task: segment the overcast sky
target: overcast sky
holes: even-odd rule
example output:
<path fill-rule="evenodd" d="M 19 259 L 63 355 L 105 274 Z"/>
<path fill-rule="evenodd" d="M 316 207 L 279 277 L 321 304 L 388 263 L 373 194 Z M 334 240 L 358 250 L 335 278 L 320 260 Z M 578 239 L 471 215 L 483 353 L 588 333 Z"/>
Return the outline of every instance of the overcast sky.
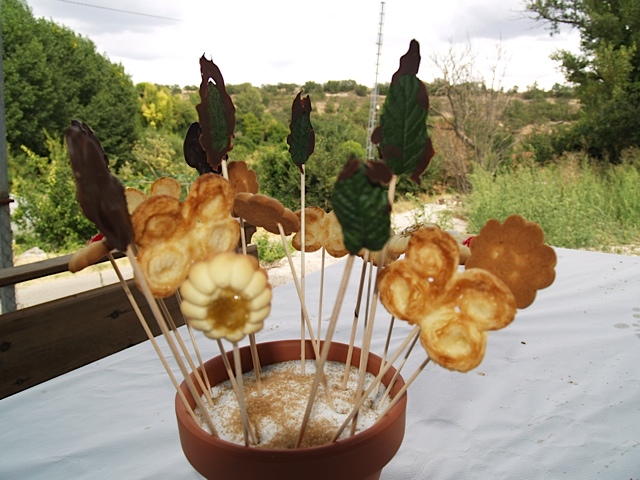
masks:
<path fill-rule="evenodd" d="M 234 84 L 249 82 L 256 86 L 265 84 L 319 82 L 353 79 L 361 84 L 372 86 L 375 79 L 381 1 L 374 0 L 172 0 L 27 0 L 35 16 L 53 20 L 92 40 L 99 51 L 123 66 L 135 83 L 147 81 L 160 84 L 198 85 L 200 81 L 198 60 L 203 53 L 219 66 L 227 83 Z M 476 64 L 486 80 L 490 79 L 489 67 L 494 64 L 499 44 L 505 53 L 498 77 L 505 89 L 517 85 L 521 91 L 534 82 L 547 89 L 557 82 L 564 83 L 563 76 L 549 56 L 557 49 L 578 50 L 577 32 L 566 31 L 551 38 L 545 25 L 538 25 L 525 14 L 522 0 L 389 0 L 384 2 L 383 34 L 378 79 L 380 83 L 388 82 L 398 66 L 398 59 L 407 49 L 412 38 L 420 41 L 422 60 L 419 77 L 427 82 L 441 75 L 430 59 L 435 55 L 442 55 L 452 46 L 458 49 L 470 44 L 476 56 Z"/>

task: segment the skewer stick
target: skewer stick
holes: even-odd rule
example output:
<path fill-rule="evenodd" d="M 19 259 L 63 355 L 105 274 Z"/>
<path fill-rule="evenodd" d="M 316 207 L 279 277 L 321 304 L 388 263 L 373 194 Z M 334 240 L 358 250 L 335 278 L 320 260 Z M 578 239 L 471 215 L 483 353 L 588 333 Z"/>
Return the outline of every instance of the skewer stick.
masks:
<path fill-rule="evenodd" d="M 259 356 L 256 344 L 255 334 L 253 333 L 249 335 L 250 343 L 250 348 L 257 388 L 259 396 L 262 396 L 261 367 Z M 245 231 L 245 224 L 244 219 L 241 217 L 239 218 L 240 224 L 241 246 L 243 255 L 247 255 L 247 247 Z"/>
<path fill-rule="evenodd" d="M 179 346 L 191 369 L 198 384 L 209 404 L 214 404 L 211 396 L 210 387 L 208 390 L 202 377 L 207 375 L 205 374 L 202 362 L 200 365 L 201 369 L 198 369 L 192 359 L 189 351 L 178 330 L 174 320 L 171 315 L 167 306 L 163 299 L 157 299 L 157 302 L 168 324 L 170 329 L 177 341 Z"/>
<path fill-rule="evenodd" d="M 385 344 L 382 357 L 381 356 L 382 361 L 382 365 L 384 365 L 385 364 L 391 339 L 395 321 L 395 316 L 391 316 L 389 327 Z M 376 388 L 376 396 L 378 392 Z"/>
<path fill-rule="evenodd" d="M 142 313 L 138 304 L 120 270 L 111 252 L 109 252 L 108 257 L 113 268 L 126 295 L 141 325 L 152 345 L 165 370 L 168 375 L 187 411 L 193 420 L 198 424 L 198 420 L 193 410 L 189 404 L 179 384 L 157 342 L 147 322 Z"/>
<path fill-rule="evenodd" d="M 278 224 L 279 230 L 292 275 L 301 306 L 302 313 L 308 330 L 310 339 L 317 365 L 317 360 L 320 356 L 320 340 L 315 338 L 306 306 L 295 269 L 291 255 L 286 239 L 282 225 Z M 331 390 L 328 386 L 326 376 L 322 371 L 322 379 L 325 389 L 327 398 L 330 408 L 336 411 Z"/>
<path fill-rule="evenodd" d="M 381 381 L 384 376 L 389 370 L 391 366 L 397 359 L 409 343 L 414 337 L 419 335 L 420 331 L 420 326 L 416 325 L 398 348 L 389 361 L 379 370 L 378 374 L 365 391 L 360 397 L 358 401 L 354 406 L 352 410 L 338 430 L 330 442 L 335 442 L 357 414 L 368 397 Z M 400 395 L 396 395 L 397 398 Z"/>
<path fill-rule="evenodd" d="M 304 298 L 302 292 L 293 261 L 286 239 L 282 225 L 278 223 L 278 226 L 282 241 L 288 261 L 294 283 L 300 302 L 303 315 L 311 341 L 313 346 L 316 359 L 319 357 L 319 339 L 316 344 L 316 339 L 310 322 L 310 318 L 306 307 L 306 303 Z"/>
<path fill-rule="evenodd" d="M 237 342 L 233 342 L 233 352 L 236 375 L 236 380 L 238 387 L 237 394 L 237 398 L 240 410 L 244 440 L 245 446 L 249 446 L 248 427 L 248 421 L 247 412 L 244 394 L 243 379 L 243 375 L 240 354 Z"/>
<path fill-rule="evenodd" d="M 324 365 L 327 359 L 331 345 L 333 335 L 337 325 L 337 321 L 344 299 L 355 256 L 349 253 L 335 303 L 320 357 L 316 357 L 316 374 L 303 419 L 296 445 L 296 449 L 301 446 L 304 435 L 315 399 L 320 381 L 324 376 Z"/>
<path fill-rule="evenodd" d="M 383 404 L 383 403 L 389 394 L 396 380 L 400 374 L 417 341 L 419 337 L 417 335 L 410 345 L 403 359 L 396 369 L 395 373 L 388 385 L 385 391 L 376 408 Z"/>
<path fill-rule="evenodd" d="M 239 387 L 236 380 L 236 376 L 233 371 L 223 344 L 221 339 L 216 339 L 220 352 L 222 360 L 233 390 L 237 399 L 239 395 Z M 256 445 L 259 443 L 257 435 L 255 428 L 248 418 L 248 426 L 249 438 L 251 442 Z"/>
<path fill-rule="evenodd" d="M 304 162 L 301 166 L 300 186 L 301 194 L 300 198 L 301 208 L 300 212 L 301 230 L 301 248 L 300 252 L 301 266 L 301 278 L 300 280 L 302 296 L 305 300 L 306 304 L 305 281 L 305 269 L 306 233 L 306 223 L 305 200 L 306 196 L 305 183 L 305 166 Z M 305 357 L 306 353 L 305 343 L 306 337 L 304 315 L 301 309 L 301 319 L 300 323 L 301 333 L 301 374 L 305 376 L 306 370 L 306 361 Z"/>
<path fill-rule="evenodd" d="M 378 420 L 384 417 L 388 412 L 397 402 L 407 390 L 413 382 L 424 369 L 430 361 L 430 357 L 427 357 L 410 378 L 406 381 L 405 385 L 401 388 L 391 401 L 387 407 L 379 414 L 377 418 Z"/>
<path fill-rule="evenodd" d="M 216 430 L 199 393 L 180 355 L 153 295 L 137 260 L 133 252 L 131 245 L 127 247 L 126 255 L 130 262 L 143 294 L 157 323 L 160 328 L 179 367 L 191 394 L 203 414 L 203 416 L 213 436 L 219 436 Z"/>
<path fill-rule="evenodd" d="M 320 342 L 322 326 L 322 314 L 323 300 L 324 286 L 325 266 L 325 262 L 326 250 L 324 246 L 321 249 L 321 263 L 320 284 L 319 297 L 318 320 L 318 328 L 317 333 L 318 343 Z M 319 350 L 319 344 L 318 347 Z"/>
<path fill-rule="evenodd" d="M 369 252 L 367 251 L 364 257 L 361 273 L 355 308 L 349 344 L 343 377 L 342 388 L 344 391 L 347 387 L 347 385 L 353 352 L 353 348 L 355 343 L 355 339 L 359 317 L 365 276 L 367 268 Z"/>
<path fill-rule="evenodd" d="M 207 390 L 210 394 L 212 388 L 210 382 L 209 378 L 207 374 L 204 366 L 204 362 L 194 334 L 193 329 L 191 325 L 186 319 L 183 314 L 184 322 L 187 328 L 190 340 L 193 347 L 196 358 L 200 367 L 204 381 L 206 385 Z M 175 296 L 179 303 L 181 303 L 182 299 L 179 291 L 176 291 Z"/>
<path fill-rule="evenodd" d="M 386 244 L 379 254 L 376 272 L 376 279 L 368 319 L 365 330 L 360 359 L 358 386 L 356 392 L 356 400 L 361 395 L 364 388 L 364 383 L 369 356 L 370 348 L 373 335 L 375 316 L 379 296 L 379 292 L 377 278 L 383 267 L 384 261 L 386 254 Z M 357 411 L 351 429 L 351 436 L 355 433 L 357 422 Z"/>

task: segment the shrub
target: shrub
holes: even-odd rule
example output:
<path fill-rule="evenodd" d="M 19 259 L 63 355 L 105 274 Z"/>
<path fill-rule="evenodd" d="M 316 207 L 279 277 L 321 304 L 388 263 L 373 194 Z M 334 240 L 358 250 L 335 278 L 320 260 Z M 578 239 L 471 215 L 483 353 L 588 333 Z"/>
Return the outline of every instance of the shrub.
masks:
<path fill-rule="evenodd" d="M 47 137 L 46 146 L 49 152 L 49 158 L 43 158 L 24 148 L 26 154 L 25 163 L 29 164 L 31 170 L 36 172 L 37 181 L 27 181 L 22 178 L 15 179 L 13 189 L 18 201 L 14 219 L 19 228 L 15 237 L 16 244 L 21 248 L 28 249 L 36 246 L 49 251 L 70 251 L 85 243 L 90 237 L 97 233 L 96 227 L 84 216 L 76 199 L 76 188 L 66 150 L 61 141 Z"/>

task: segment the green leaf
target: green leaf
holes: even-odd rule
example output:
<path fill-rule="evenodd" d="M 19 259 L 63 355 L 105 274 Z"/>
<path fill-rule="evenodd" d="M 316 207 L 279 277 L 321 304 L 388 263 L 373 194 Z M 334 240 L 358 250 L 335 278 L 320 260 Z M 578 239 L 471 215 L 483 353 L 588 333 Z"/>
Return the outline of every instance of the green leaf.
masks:
<path fill-rule="evenodd" d="M 425 85 L 416 75 L 420 61 L 419 46 L 417 42 L 413 40 L 407 53 L 401 58 L 399 69 L 393 76 L 387 97 L 384 104 L 379 126 L 372 135 L 372 141 L 380 146 L 381 156 L 395 175 L 410 175 L 413 180 L 419 183 L 419 177 L 427 167 L 434 153 L 431 142 L 427 133 L 427 118 L 429 106 L 428 96 Z"/>
<path fill-rule="evenodd" d="M 287 142 L 290 146 L 289 150 L 292 160 L 299 168 L 302 173 L 302 166 L 308 159 L 313 152 L 315 147 L 315 133 L 310 120 L 311 106 L 310 98 L 308 95 L 301 99 L 301 91 L 295 98 L 292 105 L 292 113 L 290 125 L 290 133 L 287 138 Z"/>
<path fill-rule="evenodd" d="M 391 208 L 388 199 L 388 194 L 385 185 L 391 177 L 391 173 L 385 165 L 379 162 L 375 164 L 374 162 L 364 163 L 360 160 L 352 159 L 347 162 L 334 187 L 332 198 L 332 205 L 336 215 L 342 227 L 345 247 L 352 254 L 357 254 L 363 247 L 373 251 L 378 251 L 382 249 L 389 236 L 391 226 L 390 215 Z"/>

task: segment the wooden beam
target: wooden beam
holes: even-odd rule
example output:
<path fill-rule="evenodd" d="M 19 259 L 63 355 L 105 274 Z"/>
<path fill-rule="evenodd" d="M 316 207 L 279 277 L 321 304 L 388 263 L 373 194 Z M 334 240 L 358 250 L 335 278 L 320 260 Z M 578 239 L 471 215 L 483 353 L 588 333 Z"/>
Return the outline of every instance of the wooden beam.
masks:
<path fill-rule="evenodd" d="M 3 398 L 146 340 L 146 336 L 121 286 L 114 284 L 0 316 L 0 398 Z M 131 279 L 130 287 L 146 319 L 152 319 L 151 310 Z M 184 320 L 175 297 L 164 300 L 177 324 L 183 326 Z M 154 322 L 150 322 L 155 335 L 161 334 Z"/>

